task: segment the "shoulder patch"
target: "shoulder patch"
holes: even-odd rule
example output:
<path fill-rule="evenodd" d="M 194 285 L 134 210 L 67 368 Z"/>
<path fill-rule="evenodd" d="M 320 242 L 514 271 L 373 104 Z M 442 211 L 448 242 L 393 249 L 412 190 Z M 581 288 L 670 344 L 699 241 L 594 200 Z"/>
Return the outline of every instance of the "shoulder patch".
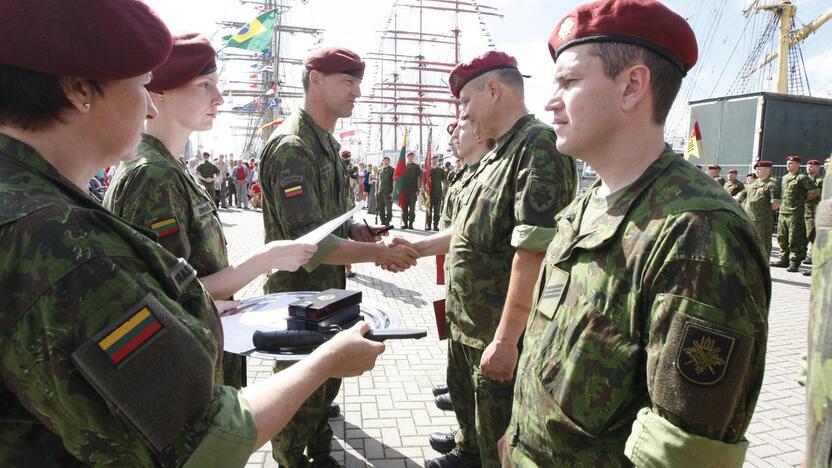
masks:
<path fill-rule="evenodd" d="M 158 237 L 162 237 L 180 232 L 179 224 L 177 218 L 172 215 L 171 216 L 160 219 L 150 224 L 151 229 Z"/>
<path fill-rule="evenodd" d="M 106 330 L 94 338 L 99 348 L 106 353 L 112 362 L 118 367 L 135 353 L 140 352 L 143 347 L 151 343 L 155 337 L 163 331 L 162 325 L 150 309 L 146 305 L 137 311 L 126 316 L 122 321 L 111 330 Z"/>
<path fill-rule="evenodd" d="M 716 384 L 722 380 L 728 367 L 737 337 L 730 336 L 726 333 L 701 325 L 687 321 L 681 334 L 676 357 L 676 365 L 680 374 L 694 384 L 707 386 Z"/>
<path fill-rule="evenodd" d="M 288 176 L 283 178 L 279 181 L 279 185 L 284 194 L 285 198 L 292 198 L 304 194 L 303 184 L 304 186 L 304 180 L 302 176 L 292 175 L 294 176 Z"/>
<path fill-rule="evenodd" d="M 526 198 L 526 202 L 531 209 L 537 213 L 543 213 L 553 208 L 557 200 L 557 186 L 551 181 L 545 180 L 534 176 L 530 176 L 528 184 L 528 190 Z"/>
<path fill-rule="evenodd" d="M 213 211 L 213 206 L 211 202 L 206 202 L 196 205 L 193 209 L 193 213 L 195 217 L 201 217 Z"/>

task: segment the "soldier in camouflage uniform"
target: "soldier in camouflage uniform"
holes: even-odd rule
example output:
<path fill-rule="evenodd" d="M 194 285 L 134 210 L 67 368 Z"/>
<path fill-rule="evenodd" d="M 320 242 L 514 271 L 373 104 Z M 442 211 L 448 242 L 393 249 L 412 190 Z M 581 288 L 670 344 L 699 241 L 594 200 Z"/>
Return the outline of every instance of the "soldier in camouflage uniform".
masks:
<path fill-rule="evenodd" d="M 832 313 L 832 232 L 832 189 L 826 187 L 816 210 L 816 236 L 813 245 L 813 269 L 818 271 L 813 275 L 810 313 L 806 410 L 807 419 L 806 426 L 807 446 L 805 467 L 810 468 L 829 468 L 832 457 Z"/>
<path fill-rule="evenodd" d="M 214 195 L 214 178 L 220 176 L 220 169 L 210 161 L 210 153 L 205 152 L 203 155 L 203 162 L 196 167 L 196 174 L 199 181 L 209 195 Z M 212 196 L 208 198 L 215 199 Z M 220 99 L 222 99 L 220 94 Z"/>
<path fill-rule="evenodd" d="M 583 160 L 597 170 L 601 181 L 557 215 L 556 233 L 547 251 L 523 345 L 511 422 L 504 439 L 504 466 L 654 466 L 697 467 L 705 463 L 740 468 L 749 443 L 744 438 L 763 379 L 770 284 L 766 259 L 748 217 L 723 189 L 663 144 L 663 124 L 685 72 L 693 66 L 697 56 L 695 35 L 684 19 L 656 1 L 603 0 L 578 7 L 557 23 L 548 45 L 555 62 L 555 93 L 546 108 L 553 111 L 558 148 Z M 593 137 L 602 127 L 604 138 Z"/>
<path fill-rule="evenodd" d="M 804 264 L 811 265 L 812 261 L 811 253 L 816 234 L 815 225 L 815 219 L 816 209 L 819 203 L 820 197 L 807 201 L 805 205 L 805 219 L 807 238 L 808 243 L 810 244 L 808 254 Z M 820 175 L 820 160 L 811 160 L 807 162 L 807 175 L 810 180 L 814 182 L 820 192 L 822 192 L 823 186 L 823 176 Z M 805 276 L 811 276 L 811 269 L 809 269 L 802 274 Z"/>
<path fill-rule="evenodd" d="M 339 145 L 331 134 L 339 117 L 350 117 L 356 97 L 360 97 L 360 83 L 364 70 L 364 62 L 352 51 L 331 48 L 315 51 L 306 59 L 303 77 L 305 106 L 293 114 L 272 135 L 261 153 L 264 225 L 266 241 L 294 239 L 351 209 L 354 204 L 349 184 L 347 164 L 339 155 Z M 265 286 L 265 293 L 293 291 L 319 291 L 331 288 L 343 289 L 346 285 L 344 264 L 372 261 L 378 264 L 405 269 L 414 264 L 418 253 L 404 246 L 389 247 L 375 242 L 380 239 L 363 224 L 350 221 L 320 242 L 315 256 L 297 272 L 279 271 L 268 276 Z M 293 468 L 306 466 L 325 467 L 338 465 L 331 455 L 332 430 L 328 422 L 327 409 L 337 395 L 341 380 L 331 379 L 318 388 L 279 435 L 272 439 L 273 455 L 280 465 Z M 288 367 L 291 363 L 276 361 L 275 371 Z"/>
<path fill-rule="evenodd" d="M 717 164 L 707 166 L 707 171 L 708 175 L 712 177 L 714 181 L 718 183 L 719 185 L 724 187 L 726 181 L 720 174 L 721 166 Z"/>
<path fill-rule="evenodd" d="M 147 134 L 143 135 L 137 151 L 138 157 L 120 164 L 104 200 L 104 206 L 118 216 L 154 232 L 160 245 L 178 257 L 185 258 L 193 268 L 207 290 L 216 299 L 228 299 L 238 290 L 260 275 L 275 269 L 295 270 L 310 258 L 315 249 L 312 245 L 273 243 L 257 250 L 230 268 L 222 225 L 213 201 L 213 182 L 208 192 L 191 177 L 173 155 L 181 153 L 191 132 L 211 129 L 216 109 L 223 101 L 216 86 L 218 79 L 214 57 L 215 53 L 207 38 L 196 33 L 176 35 L 170 60 L 154 71 L 154 79 L 147 86 L 160 113 L 147 122 Z M 224 353 L 221 377 L 224 384 L 240 388 L 246 384 L 245 357 Z M 203 168 L 203 176 L 217 168 L 206 159 L 197 169 Z M 168 144 L 175 145 L 172 152 L 160 138 L 165 138 Z M 183 127 L 182 122 L 190 122 L 191 128 Z M 202 99 L 194 100 L 191 94 L 196 94 Z M 196 120 L 191 117 L 208 115 Z M 205 93 L 206 86 L 213 92 Z"/>
<path fill-rule="evenodd" d="M 475 165 L 469 165 L 465 175 L 454 182 L 456 202 L 449 203 L 445 216 L 453 220 L 451 229 L 426 238 L 414 244 L 423 256 L 447 253 L 448 271 L 446 305 L 449 328 L 447 381 L 460 429 L 457 435 L 457 447 L 445 456 L 429 461 L 427 467 L 499 466 L 496 444 L 509 422 L 519 342 L 531 298 L 533 281 L 545 248 L 551 238 L 554 215 L 574 197 L 576 185 L 575 161 L 556 150 L 552 128 L 528 113 L 523 101 L 523 81 L 514 58 L 504 53 L 492 51 L 455 67 L 450 74 L 451 92 L 462 101 L 460 132 L 472 131 L 483 139 L 494 138 L 497 145 Z M 499 93 L 501 99 L 489 102 L 486 96 Z M 465 141 L 460 133 L 460 146 Z"/>
<path fill-rule="evenodd" d="M 800 173 L 801 158 L 793 155 L 786 158 L 788 174 L 782 177 L 781 187 L 782 199 L 777 228 L 777 240 L 780 247 L 780 259 L 770 265 L 776 267 L 787 267 L 788 272 L 798 272 L 800 264 L 806 256 L 807 241 L 806 236 L 805 213 L 805 205 L 807 201 L 817 198 L 820 193 L 816 185 L 805 175 Z"/>
<path fill-rule="evenodd" d="M 743 207 L 749 216 L 762 243 L 766 255 L 771 255 L 771 242 L 774 218 L 774 212 L 780 207 L 780 188 L 776 180 L 770 177 L 772 169 L 772 161 L 761 160 L 756 162 L 754 166 L 756 178 L 753 183 L 746 185 L 745 198 Z"/>
<path fill-rule="evenodd" d="M 739 194 L 745 190 L 745 184 L 737 179 L 737 169 L 731 169 L 728 173 L 728 179 L 723 187 L 734 199 L 739 201 Z"/>
<path fill-rule="evenodd" d="M 426 229 L 430 230 L 432 220 L 433 231 L 439 231 L 439 223 L 444 195 L 447 182 L 447 176 L 445 171 L 439 164 L 439 160 L 437 156 L 432 156 L 432 167 L 430 172 L 431 182 L 429 207 L 426 213 Z"/>
<path fill-rule="evenodd" d="M 9 28 L 0 29 L 0 191 L 0 287 L 3 292 L 3 333 L 0 339 L 0 421 L 0 466 L 241 466 L 295 410 L 303 398 L 328 376 L 346 376 L 372 366 L 372 359 L 357 363 L 368 350 L 375 357 L 383 348 L 358 336 L 368 326 L 337 337 L 296 373 L 274 377 L 242 391 L 213 383 L 223 339 L 218 311 L 189 265 L 156 244 L 152 231 L 133 226 L 101 207 L 87 195 L 87 182 L 97 169 L 133 157 L 145 118 L 157 115 L 144 87 L 150 80 L 150 71 L 165 61 L 172 47 L 171 35 L 156 14 L 140 1 L 84 2 L 89 28 L 77 28 L 78 2 L 38 2 L 7 0 L 0 4 L 0 17 L 19 23 L 34 15 L 28 31 L 40 39 L 34 47 Z M 98 44 L 94 54 L 87 48 Z"/>
<path fill-rule="evenodd" d="M 407 162 L 404 176 L 404 182 L 402 190 L 404 194 L 405 204 L 402 208 L 402 229 L 413 229 L 413 223 L 415 219 L 416 204 L 421 186 L 422 169 L 419 164 L 414 162 L 415 154 L 411 152 L 407 154 Z"/>
<path fill-rule="evenodd" d="M 380 220 L 382 225 L 389 225 L 392 220 L 392 204 L 393 178 L 394 170 L 390 165 L 390 158 L 385 156 L 382 160 L 382 165 L 379 171 L 378 178 L 377 199 L 377 203 Z"/>

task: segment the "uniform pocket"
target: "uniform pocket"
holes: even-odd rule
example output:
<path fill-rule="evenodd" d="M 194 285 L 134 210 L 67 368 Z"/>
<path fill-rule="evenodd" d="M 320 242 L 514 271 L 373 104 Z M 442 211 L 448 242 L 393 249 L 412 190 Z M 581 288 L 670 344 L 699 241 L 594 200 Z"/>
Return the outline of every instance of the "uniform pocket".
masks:
<path fill-rule="evenodd" d="M 499 234 L 499 223 L 503 221 L 498 211 L 499 192 L 479 181 L 474 181 L 474 185 L 468 193 L 468 197 L 465 204 L 467 213 L 461 220 L 465 223 L 461 228 L 461 233 L 472 243 L 487 250 L 491 248 L 496 242 L 496 238 Z"/>
<path fill-rule="evenodd" d="M 622 334 L 615 325 L 578 292 L 566 291 L 562 303 L 546 326 L 536 360 L 537 367 L 536 371 L 542 386 L 568 419 L 580 430 L 591 436 L 598 436 L 610 427 L 614 417 L 635 398 L 637 392 L 633 392 L 636 371 L 640 354 L 638 342 Z"/>

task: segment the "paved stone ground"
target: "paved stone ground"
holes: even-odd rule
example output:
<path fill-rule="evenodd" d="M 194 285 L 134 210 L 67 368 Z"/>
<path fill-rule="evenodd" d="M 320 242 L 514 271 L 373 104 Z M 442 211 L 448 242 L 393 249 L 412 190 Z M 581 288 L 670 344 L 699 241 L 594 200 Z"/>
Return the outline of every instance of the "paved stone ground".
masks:
<path fill-rule="evenodd" d="M 450 431 L 455 425 L 454 415 L 436 409 L 430 390 L 433 385 L 444 381 L 446 358 L 445 344 L 438 341 L 431 302 L 444 296 L 443 287 L 435 285 L 435 260 L 423 258 L 418 266 L 398 275 L 386 272 L 370 264 L 355 265 L 356 278 L 348 280 L 348 288 L 362 291 L 365 299 L 381 303 L 400 314 L 403 326 L 423 327 L 429 330 L 427 339 L 388 342 L 388 347 L 373 371 L 359 378 L 345 379 L 337 401 L 341 406 L 343 415 L 331 421 L 336 439 L 333 443 L 333 455 L 347 467 L 406 467 L 423 466 L 425 460 L 437 456 L 427 443 L 428 434 L 435 431 Z M 764 384 L 747 437 L 752 444 L 745 462 L 747 467 L 800 466 L 805 445 L 804 424 L 804 389 L 796 382 L 800 369 L 800 357 L 805 351 L 810 278 L 780 269 L 772 269 L 773 298 L 769 316 L 770 330 Z M 237 258 L 263 243 L 262 219 L 260 211 L 234 210 L 221 211 L 231 259 Z M 271 362 L 249 358 L 249 382 L 271 376 Z M 268 444 L 250 458 L 247 468 L 276 467 Z M 237 296 L 243 298 L 262 294 L 263 276 L 244 288 Z M 413 239 L 428 234 L 423 231 L 398 231 L 394 233 Z M 415 226 L 421 226 L 424 214 L 419 212 Z M 393 223 L 399 227 L 398 217 Z"/>

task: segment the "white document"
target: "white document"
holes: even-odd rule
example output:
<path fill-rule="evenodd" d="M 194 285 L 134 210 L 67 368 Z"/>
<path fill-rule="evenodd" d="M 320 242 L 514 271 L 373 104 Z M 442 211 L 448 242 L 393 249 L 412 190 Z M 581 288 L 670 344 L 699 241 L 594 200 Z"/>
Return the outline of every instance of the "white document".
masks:
<path fill-rule="evenodd" d="M 341 216 L 327 222 L 308 233 L 296 239 L 297 242 L 313 244 L 317 244 L 352 217 L 357 212 L 366 206 L 366 202 L 362 201 L 351 210 Z"/>

